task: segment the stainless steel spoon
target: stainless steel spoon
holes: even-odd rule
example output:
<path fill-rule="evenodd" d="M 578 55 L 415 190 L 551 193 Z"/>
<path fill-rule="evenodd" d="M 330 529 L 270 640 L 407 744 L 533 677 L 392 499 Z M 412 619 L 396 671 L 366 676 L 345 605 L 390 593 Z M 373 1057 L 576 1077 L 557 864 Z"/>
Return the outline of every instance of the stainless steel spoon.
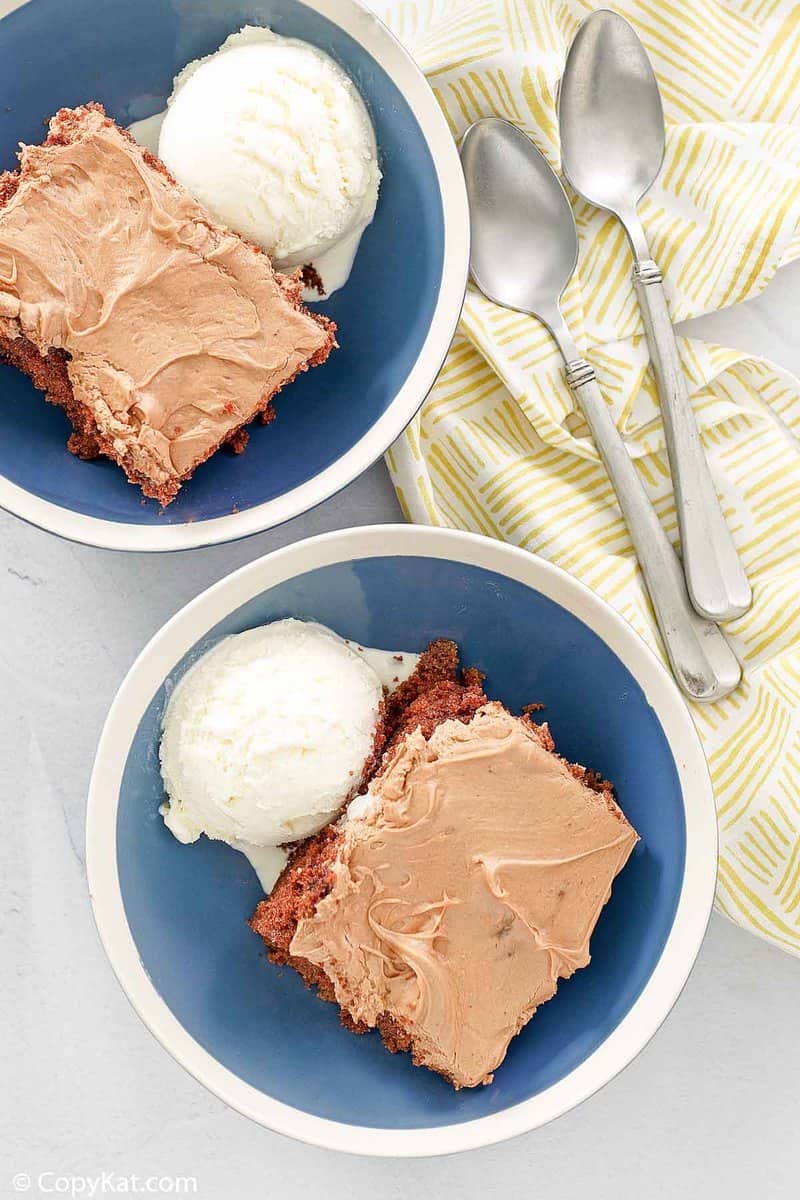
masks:
<path fill-rule="evenodd" d="M 692 602 L 697 611 L 715 621 L 739 617 L 751 607 L 752 593 L 717 498 L 690 401 L 663 289 L 661 272 L 652 258 L 636 208 L 660 172 L 665 148 L 664 120 L 657 81 L 644 48 L 627 20 L 613 12 L 600 9 L 584 19 L 571 45 L 559 91 L 559 119 L 563 171 L 570 184 L 588 201 L 616 215 L 624 226 L 634 254 L 634 283 L 642 313 L 650 354 L 660 399 L 680 529 L 683 563 Z"/>
<path fill-rule="evenodd" d="M 650 502 L 596 382 L 593 368 L 580 356 L 560 310 L 561 297 L 577 265 L 578 237 L 570 203 L 555 173 L 533 143 L 511 123 L 490 117 L 472 126 L 463 137 L 461 155 L 470 203 L 471 231 L 470 267 L 475 283 L 489 299 L 505 307 L 536 316 L 549 328 L 566 362 L 566 378 L 583 411 L 615 491 L 638 557 L 675 677 L 686 694 L 695 700 L 712 701 L 727 695 L 740 681 L 740 665 L 717 625 L 700 617 L 691 606 L 680 562 Z"/>

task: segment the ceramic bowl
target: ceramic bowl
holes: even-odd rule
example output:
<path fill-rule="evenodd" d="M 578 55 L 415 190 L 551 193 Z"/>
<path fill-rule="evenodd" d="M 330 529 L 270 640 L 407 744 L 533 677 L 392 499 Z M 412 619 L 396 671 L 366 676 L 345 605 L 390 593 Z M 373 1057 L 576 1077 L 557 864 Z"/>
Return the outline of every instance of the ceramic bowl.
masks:
<path fill-rule="evenodd" d="M 673 681 L 643 642 L 613 610 L 566 573 L 525 552 L 469 533 L 404 526 L 358 528 L 310 539 L 255 561 L 203 593 L 168 622 L 143 651 L 117 694 L 103 733 L 91 784 L 87 831 L 87 867 L 96 920 L 110 961 L 137 1012 L 170 1053 L 227 1104 L 271 1128 L 323 1146 L 372 1154 L 427 1155 L 472 1148 L 533 1129 L 579 1103 L 629 1063 L 664 1020 L 686 979 L 703 937 L 713 897 L 716 868 L 716 819 L 708 772 L 693 724 Z M 335 1007 L 319 1001 L 294 972 L 268 963 L 262 942 L 244 924 L 263 894 L 246 859 L 225 845 L 202 838 L 190 847 L 176 842 L 157 813 L 163 797 L 158 761 L 160 723 L 169 689 L 193 661 L 220 637 L 289 615 L 319 621 L 364 645 L 419 651 L 437 635 L 457 640 L 464 661 L 485 671 L 487 692 L 515 711 L 531 700 L 541 701 L 560 752 L 614 780 L 619 801 L 642 837 L 597 924 L 590 965 L 564 983 L 514 1041 L 491 1086 L 456 1093 L 443 1079 L 386 1052 L 377 1034 L 356 1037 L 341 1027 Z"/>
<path fill-rule="evenodd" d="M 69 538 L 109 548 L 129 550 L 171 550 L 223 542 L 260 531 L 298 515 L 335 493 L 369 467 L 403 431 L 433 384 L 454 334 L 466 285 L 469 233 L 466 195 L 457 152 L 443 114 L 420 70 L 381 22 L 354 0 L 207 0 L 200 4 L 179 0 L 30 0 L 0 22 L 0 70 L 4 98 L 0 113 L 0 169 L 15 167 L 18 141 L 40 142 L 45 118 L 61 107 L 98 99 L 123 126 L 162 110 L 176 72 L 191 60 L 215 50 L 228 35 L 247 23 L 268 25 L 278 33 L 307 40 L 332 54 L 350 72 L 367 104 L 376 129 L 383 177 L 376 217 L 364 235 L 348 285 L 318 306 L 338 323 L 340 347 L 323 367 L 309 372 L 277 396 L 277 419 L 270 427 L 253 426 L 247 452 L 237 457 L 221 452 L 200 467 L 166 511 L 142 495 L 109 460 L 83 463 L 65 450 L 70 427 L 62 411 L 45 403 L 27 379 L 9 367 L 0 365 L 0 505 L 33 523 Z"/>

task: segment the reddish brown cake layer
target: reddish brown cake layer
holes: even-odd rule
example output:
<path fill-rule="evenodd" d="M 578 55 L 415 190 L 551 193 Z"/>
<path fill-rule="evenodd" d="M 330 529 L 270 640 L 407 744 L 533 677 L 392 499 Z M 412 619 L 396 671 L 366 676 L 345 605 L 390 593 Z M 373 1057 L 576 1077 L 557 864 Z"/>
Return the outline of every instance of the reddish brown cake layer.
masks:
<path fill-rule="evenodd" d="M 75 429 L 68 447 L 80 457 L 108 456 L 148 495 L 168 504 L 194 469 L 225 443 L 240 453 L 247 442 L 244 427 L 258 415 L 266 422 L 273 418 L 272 397 L 301 372 L 325 361 L 335 344 L 335 324 L 303 307 L 301 272 L 290 278 L 275 273 L 265 253 L 214 222 L 156 158 L 141 148 L 95 104 L 57 112 L 43 145 L 22 147 L 19 172 L 0 174 L 0 358 L 26 373 L 48 400 L 63 407 Z"/>
<path fill-rule="evenodd" d="M 511 716 L 501 706 L 487 701 L 478 671 L 460 671 L 454 643 L 438 642 L 429 647 L 412 678 L 387 700 L 386 750 L 372 777 L 371 806 L 298 845 L 269 898 L 260 903 L 249 925 L 265 940 L 271 960 L 292 966 L 322 998 L 339 1004 L 343 1024 L 357 1033 L 376 1026 L 390 1051 L 410 1051 L 414 1062 L 441 1073 L 457 1087 L 489 1082 L 513 1035 L 556 990 L 557 982 L 588 962 L 588 941 L 614 879 L 636 843 L 636 835 L 614 800 L 610 784 L 581 766 L 557 757 L 547 726 Z M 469 1022 L 452 1015 L 469 1010 Z"/>

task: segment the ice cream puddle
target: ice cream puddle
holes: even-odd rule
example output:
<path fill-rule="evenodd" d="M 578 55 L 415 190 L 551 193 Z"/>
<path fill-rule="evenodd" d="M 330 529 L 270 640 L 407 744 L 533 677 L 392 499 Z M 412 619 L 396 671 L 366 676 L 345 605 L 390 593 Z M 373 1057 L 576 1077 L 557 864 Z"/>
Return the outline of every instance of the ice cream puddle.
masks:
<path fill-rule="evenodd" d="M 217 52 L 187 65 L 176 78 L 166 110 L 129 126 L 135 139 L 162 159 L 177 180 L 219 221 L 262 247 L 272 258 L 276 269 L 289 272 L 300 266 L 313 265 L 328 296 L 347 282 L 363 232 L 374 217 L 380 181 L 374 128 L 362 98 L 348 74 L 328 54 L 301 40 L 282 37 L 265 28 L 247 26 L 227 39 Z M 320 300 L 319 292 L 306 289 L 306 300 Z"/>
<path fill-rule="evenodd" d="M 379 739 L 384 694 L 412 674 L 418 655 L 368 648 L 345 640 L 323 625 L 288 618 L 223 639 L 192 666 L 173 691 L 164 716 L 160 755 L 162 776 L 168 800 L 159 808 L 166 825 L 180 842 L 193 842 L 202 834 L 229 844 L 247 856 L 268 893 L 287 858 L 282 846 L 309 836 L 325 826 L 357 792 Z"/>
<path fill-rule="evenodd" d="M 247 858 L 253 868 L 266 895 L 270 893 L 276 881 L 286 864 L 288 852 L 284 847 L 276 846 L 258 846 L 245 842 L 235 841 L 229 844 Z"/>
<path fill-rule="evenodd" d="M 128 131 L 140 146 L 157 156 L 160 132 L 166 113 L 165 109 L 149 117 L 133 122 L 128 127 Z"/>
<path fill-rule="evenodd" d="M 384 688 L 391 692 L 411 675 L 419 660 L 419 655 L 406 652 L 395 652 L 366 647 L 345 639 L 345 644 L 361 657 L 375 673 Z"/>

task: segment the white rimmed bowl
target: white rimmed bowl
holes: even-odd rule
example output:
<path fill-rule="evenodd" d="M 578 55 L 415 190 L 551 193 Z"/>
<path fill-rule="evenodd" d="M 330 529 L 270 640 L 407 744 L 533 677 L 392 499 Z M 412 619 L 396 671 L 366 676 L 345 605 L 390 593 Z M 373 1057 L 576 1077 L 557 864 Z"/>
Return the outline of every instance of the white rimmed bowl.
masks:
<path fill-rule="evenodd" d="M 141 551 L 175 550 L 228 541 L 261 531 L 305 512 L 356 478 L 392 444 L 415 414 L 436 378 L 453 336 L 463 300 L 468 267 L 469 217 L 461 167 L 448 125 L 422 73 L 382 23 L 356 0 L 221 0 L 196 5 L 178 0 L 69 0 L 28 0 L 0 22 L 0 71 L 5 95 L 0 114 L 0 169 L 14 167 L 18 141 L 40 142 L 43 119 L 60 107 L 97 99 L 123 126 L 163 109 L 175 73 L 189 61 L 216 49 L 226 37 L 246 23 L 269 25 L 280 34 L 302 38 L 328 51 L 350 72 L 367 104 L 376 129 L 383 178 L 376 216 L 363 238 L 349 283 L 319 307 L 338 322 L 340 347 L 323 366 L 305 374 L 276 398 L 277 420 L 269 427 L 254 425 L 246 452 L 236 458 L 221 451 L 199 469 L 164 513 L 127 482 L 121 470 L 106 459 L 87 464 L 67 453 L 68 423 L 62 411 L 46 404 L 22 374 L 0 365 L 0 505 L 35 524 L 69 538 L 106 548 Z"/>
<path fill-rule="evenodd" d="M 382 526 L 333 533 L 293 545 L 246 566 L 206 591 L 172 618 L 144 649 L 120 689 L 104 728 L 91 783 L 87 828 L 87 869 L 98 930 L 115 972 L 138 1014 L 170 1053 L 193 1075 L 234 1108 L 267 1127 L 325 1147 L 382 1155 L 430 1155 L 478 1147 L 533 1129 L 581 1102 L 629 1063 L 659 1027 L 677 998 L 698 952 L 711 908 L 716 870 L 716 819 L 709 777 L 694 727 L 674 683 L 646 646 L 615 612 L 570 576 L 523 551 L 471 534 L 410 526 Z M 318 620 L 365 644 L 418 651 L 435 635 L 456 638 L 466 661 L 486 671 L 488 692 L 516 710 L 532 699 L 543 701 L 559 750 L 613 779 L 620 802 L 643 839 L 616 883 L 593 938 L 591 965 L 564 983 L 514 1042 L 491 1087 L 456 1093 L 441 1079 L 384 1050 L 377 1035 L 356 1038 L 340 1027 L 336 1010 L 305 990 L 296 974 L 265 963 L 262 944 L 244 924 L 262 894 L 245 859 L 219 842 L 179 846 L 157 814 L 162 795 L 157 753 L 160 719 L 168 688 L 197 656 L 221 636 L 287 615 Z"/>

